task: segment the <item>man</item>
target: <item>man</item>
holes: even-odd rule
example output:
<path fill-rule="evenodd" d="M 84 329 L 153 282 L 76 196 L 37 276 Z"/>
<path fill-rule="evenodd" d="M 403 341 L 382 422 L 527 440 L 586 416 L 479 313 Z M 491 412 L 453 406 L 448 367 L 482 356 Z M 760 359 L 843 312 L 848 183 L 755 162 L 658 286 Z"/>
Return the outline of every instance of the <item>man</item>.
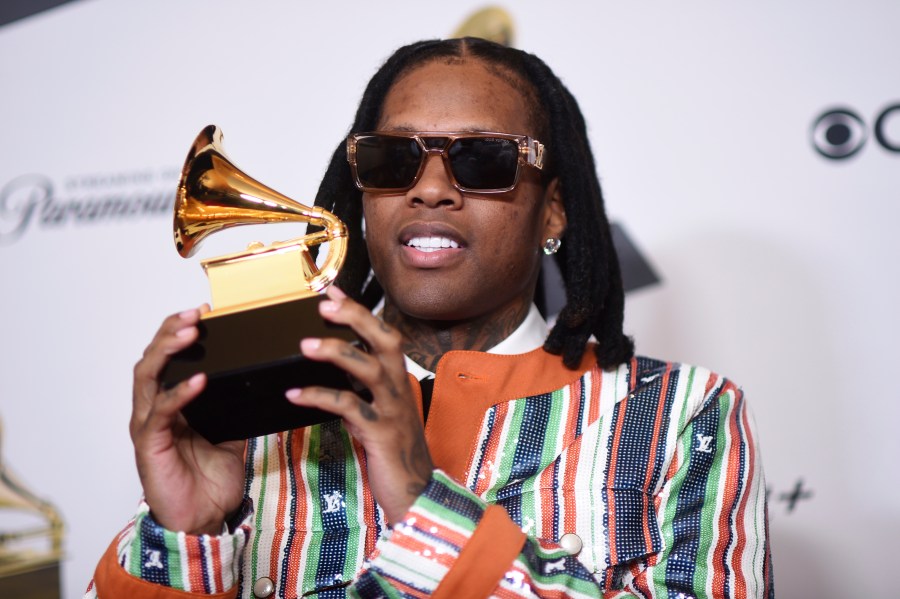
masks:
<path fill-rule="evenodd" d="M 299 387 L 285 391 L 287 401 L 331 411 L 342 420 L 252 440 L 211 445 L 188 428 L 179 412 L 206 384 L 202 372 L 166 393 L 156 380 L 168 357 L 196 340 L 199 310 L 168 317 L 136 367 L 131 429 L 146 505 L 102 559 L 90 591 L 102 597 L 285 596 L 601 596 L 762 596 L 772 593 L 762 471 L 742 393 L 730 381 L 701 369 L 637 358 L 622 329 L 624 293 L 581 113 L 572 96 L 537 57 L 477 39 L 415 43 L 397 51 L 369 83 L 349 138 L 334 155 L 316 201 L 338 215 L 352 230 L 348 263 L 320 309 L 324 318 L 351 326 L 370 348 L 367 354 L 338 339 L 297 339 L 305 356 L 342 367 L 371 390 L 371 403 L 348 391 Z M 558 255 L 568 300 L 550 334 L 533 304 L 543 252 Z"/>

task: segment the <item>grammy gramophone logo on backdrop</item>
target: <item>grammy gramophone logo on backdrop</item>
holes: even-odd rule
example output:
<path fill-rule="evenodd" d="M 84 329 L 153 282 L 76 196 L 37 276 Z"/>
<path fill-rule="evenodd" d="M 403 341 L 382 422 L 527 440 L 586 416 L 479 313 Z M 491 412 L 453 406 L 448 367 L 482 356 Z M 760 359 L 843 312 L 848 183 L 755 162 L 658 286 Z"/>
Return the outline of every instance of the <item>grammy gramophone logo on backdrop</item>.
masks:
<path fill-rule="evenodd" d="M 90 225 L 151 217 L 169 217 L 171 212 L 172 190 L 180 172 L 174 168 L 128 172 L 79 175 L 66 178 L 60 191 L 49 176 L 38 174 L 22 175 L 7 182 L 0 189 L 0 247 L 14 243 L 36 229 L 59 229 L 71 225 Z"/>

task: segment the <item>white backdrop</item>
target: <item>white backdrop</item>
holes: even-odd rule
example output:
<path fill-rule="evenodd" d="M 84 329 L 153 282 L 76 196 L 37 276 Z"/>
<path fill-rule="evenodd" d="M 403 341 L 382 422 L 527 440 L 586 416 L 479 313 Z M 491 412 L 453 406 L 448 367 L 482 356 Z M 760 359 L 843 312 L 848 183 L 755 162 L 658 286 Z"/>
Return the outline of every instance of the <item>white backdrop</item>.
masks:
<path fill-rule="evenodd" d="M 539 54 L 561 75 L 580 102 L 588 121 L 611 217 L 623 225 L 664 280 L 627 297 L 627 327 L 642 354 L 699 363 L 727 374 L 743 385 L 756 413 L 768 477 L 776 588 L 780 597 L 896 597 L 882 564 L 900 535 L 899 392 L 882 381 L 896 366 L 900 294 L 897 278 L 900 154 L 880 145 L 873 134 L 876 117 L 900 99 L 900 4 L 888 0 L 727 3 L 697 0 L 655 4 L 520 1 L 506 5 L 516 22 L 517 46 Z M 6 426 L 2 458 L 33 490 L 57 504 L 67 521 L 64 597 L 79 598 L 105 546 L 131 514 L 140 493 L 127 431 L 132 367 L 164 315 L 208 300 L 207 286 L 197 261 L 179 259 L 171 242 L 169 203 L 177 171 L 195 134 L 209 122 L 223 127 L 228 154 L 252 175 L 294 198 L 311 200 L 328 158 L 345 133 L 366 80 L 395 47 L 417 39 L 448 36 L 483 0 L 448 3 L 346 1 L 342 3 L 82 0 L 0 29 L 0 413 Z M 859 114 L 852 142 L 865 139 L 862 149 L 848 160 L 828 160 L 813 149 L 810 130 L 819 115 L 837 106 Z M 233 249 L 262 234 L 237 230 L 206 242 L 205 257 Z M 884 119 L 882 131 L 888 144 L 900 145 L 899 109 Z M 112 204 L 132 212 L 113 217 Z"/>

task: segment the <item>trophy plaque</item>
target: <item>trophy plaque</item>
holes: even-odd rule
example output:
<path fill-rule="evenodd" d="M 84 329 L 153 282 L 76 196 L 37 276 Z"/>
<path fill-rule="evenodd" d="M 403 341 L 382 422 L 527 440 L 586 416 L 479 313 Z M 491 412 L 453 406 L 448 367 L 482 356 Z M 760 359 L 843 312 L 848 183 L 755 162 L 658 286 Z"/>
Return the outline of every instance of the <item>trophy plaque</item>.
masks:
<path fill-rule="evenodd" d="M 322 207 L 307 207 L 263 185 L 235 167 L 222 151 L 222 132 L 212 124 L 199 133 L 185 161 L 175 199 L 174 234 L 176 248 L 182 257 L 191 257 L 204 236 L 237 225 L 294 222 L 315 226 L 318 230 L 296 239 L 264 245 L 254 241 L 246 250 L 201 261 L 210 283 L 213 309 L 200 317 L 198 341 L 172 357 L 161 377 L 167 389 L 201 371 L 207 374 L 207 386 L 182 412 L 192 428 L 213 443 L 251 437 L 302 427 L 336 418 L 333 414 L 292 404 L 283 395 L 288 388 L 316 385 L 359 391 L 354 380 L 335 365 L 309 360 L 300 353 L 299 342 L 303 337 L 335 337 L 354 342 L 359 340 L 350 328 L 323 321 L 317 308 L 325 290 L 335 279 L 346 255 L 347 235 L 345 224 Z M 327 254 L 318 268 L 308 248 L 327 242 Z"/>

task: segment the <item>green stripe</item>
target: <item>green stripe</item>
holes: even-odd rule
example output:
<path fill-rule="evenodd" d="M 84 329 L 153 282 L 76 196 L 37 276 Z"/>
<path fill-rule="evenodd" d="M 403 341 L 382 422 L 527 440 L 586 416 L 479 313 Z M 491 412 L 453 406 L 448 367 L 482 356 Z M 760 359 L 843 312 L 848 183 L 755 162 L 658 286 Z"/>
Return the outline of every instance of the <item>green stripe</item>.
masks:
<path fill-rule="evenodd" d="M 410 568 L 409 564 L 396 561 L 391 559 L 383 554 L 381 554 L 378 559 L 394 567 L 395 569 L 413 573 L 415 576 L 430 582 L 435 587 L 440 583 L 441 579 L 425 576 L 425 574 L 418 570 Z M 398 575 L 397 578 L 407 584 L 413 586 L 411 581 L 413 577 L 409 575 L 403 576 Z"/>
<path fill-rule="evenodd" d="M 130 558 L 128 563 L 129 573 L 140 578 L 142 571 L 142 561 L 143 549 L 141 529 L 142 522 L 149 512 L 143 512 L 135 519 L 134 530 L 135 535 L 131 545 Z"/>
<path fill-rule="evenodd" d="M 262 533 L 262 522 L 265 503 L 266 486 L 268 475 L 268 437 L 261 438 L 263 447 L 263 459 L 262 470 L 260 474 L 260 491 L 256 509 L 255 535 L 252 548 L 251 562 L 252 566 L 251 580 L 257 580 L 257 574 L 258 552 L 260 540 Z"/>
<path fill-rule="evenodd" d="M 512 415 L 506 419 L 509 424 L 506 431 L 502 431 L 502 433 L 507 433 L 506 441 L 501 448 L 501 452 L 499 464 L 493 464 L 497 471 L 496 480 L 503 481 L 508 481 L 511 477 L 511 472 L 515 456 L 515 440 L 509 438 L 508 433 L 513 433 L 521 430 L 524 413 L 525 401 L 511 401 L 506 404 L 512 407 Z M 497 499 L 498 486 L 494 485 L 487 493 L 485 499 L 490 503 L 496 503 Z"/>
<path fill-rule="evenodd" d="M 163 539 L 167 554 L 169 585 L 180 590 L 186 590 L 188 585 L 183 576 L 180 559 L 181 548 L 178 541 L 178 533 L 161 528 L 163 532 Z M 197 589 L 192 589 L 192 591 L 197 591 Z"/>
<path fill-rule="evenodd" d="M 359 489 L 360 476 L 357 472 L 357 465 L 362 468 L 362 462 L 355 458 L 351 438 L 343 427 L 341 429 L 345 458 L 345 477 L 346 481 L 344 498 L 346 521 L 348 526 L 347 549 L 343 572 L 344 580 L 351 579 L 356 575 L 360 549 L 360 533 L 362 528 L 359 524 L 364 522 L 364 516 L 361 512 L 361 508 L 357 496 Z"/>
<path fill-rule="evenodd" d="M 536 474 L 527 479 L 522 481 L 520 500 L 520 514 L 523 525 L 526 521 L 526 515 L 534 520 L 536 526 L 540 521 L 537 512 L 539 508 L 536 504 L 534 488 L 539 486 L 540 482 L 540 475 L 543 471 L 545 467 L 544 460 L 543 454 Z M 548 421 L 548 431 L 552 430 L 552 421 Z M 513 457 L 515 453 L 515 445 L 509 453 Z M 524 405 L 527 401 L 518 400 L 517 403 Z M 551 412 L 554 407 L 552 404 L 552 396 L 551 399 Z M 532 530 L 530 534 L 534 534 L 537 531 Z M 506 475 L 505 479 L 510 478 Z"/>
<path fill-rule="evenodd" d="M 378 573 L 370 570 L 368 574 L 378 585 L 380 590 L 383 594 L 381 596 L 387 599 L 398 599 L 402 598 L 402 594 L 392 586 Z M 353 598 L 359 599 L 361 596 L 354 586 L 348 589 L 349 596 Z"/>
<path fill-rule="evenodd" d="M 564 587 L 567 596 L 573 593 L 580 593 L 590 597 L 595 597 L 597 593 L 597 583 L 593 580 L 585 580 L 573 577 L 570 570 L 559 571 L 555 569 L 550 575 L 544 574 L 545 568 L 541 566 L 532 567 L 524 557 L 520 555 L 516 560 L 525 571 L 529 573 L 534 582 L 540 585 L 558 585 Z M 537 543 L 532 540 L 531 545 L 543 562 L 548 563 L 567 558 L 568 554 L 562 550 L 550 552 L 546 551 Z"/>

